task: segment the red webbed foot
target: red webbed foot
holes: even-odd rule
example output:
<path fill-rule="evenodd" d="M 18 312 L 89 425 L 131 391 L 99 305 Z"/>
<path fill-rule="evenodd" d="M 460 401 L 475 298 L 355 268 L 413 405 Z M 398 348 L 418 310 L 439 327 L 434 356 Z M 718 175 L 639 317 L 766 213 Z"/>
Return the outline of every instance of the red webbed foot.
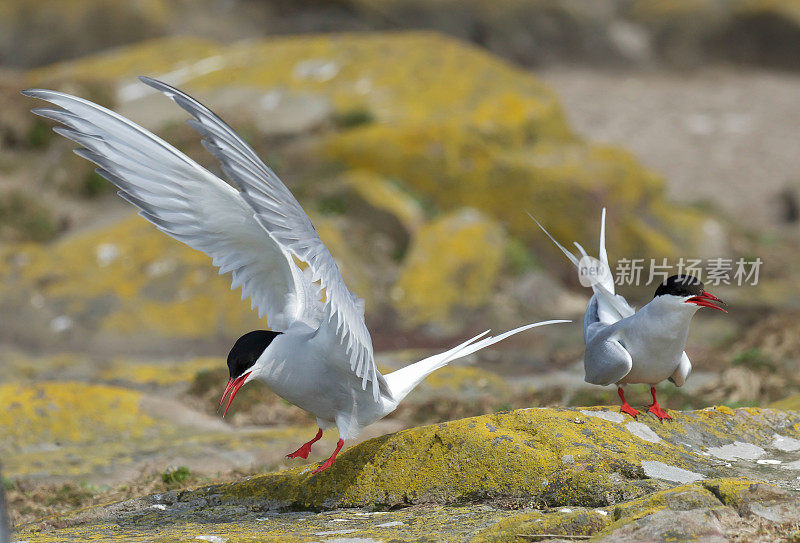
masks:
<path fill-rule="evenodd" d="M 618 387 L 618 394 L 622 402 L 622 406 L 620 408 L 620 413 L 625 413 L 631 416 L 636 419 L 640 413 L 640 412 L 635 409 L 629 405 L 625 399 L 623 389 L 620 387 Z"/>
<path fill-rule="evenodd" d="M 655 388 L 651 386 L 651 394 L 653 398 L 653 404 L 648 408 L 648 412 L 654 414 L 660 421 L 667 420 L 671 420 L 672 418 L 667 411 L 661 408 L 658 403 L 656 399 L 656 395 Z"/>
<path fill-rule="evenodd" d="M 655 403 L 648 408 L 648 412 L 653 414 L 660 420 L 671 420 L 671 417 L 668 412 L 660 407 L 657 402 Z"/>
<path fill-rule="evenodd" d="M 311 473 L 315 474 L 319 473 L 327 469 L 333 465 L 335 461 L 337 455 L 341 449 L 344 443 L 344 439 L 339 439 L 335 450 L 331 456 L 325 462 Z"/>
<path fill-rule="evenodd" d="M 293 459 L 296 458 L 300 458 L 307 459 L 311 449 L 311 446 L 322 437 L 323 432 L 322 429 L 319 429 L 315 437 L 307 443 L 303 444 L 300 448 L 293 452 L 287 455 L 287 458 Z"/>
<path fill-rule="evenodd" d="M 623 413 L 630 415 L 632 418 L 637 419 L 637 418 L 640 413 L 639 411 L 632 407 L 626 402 L 620 407 L 620 412 Z"/>

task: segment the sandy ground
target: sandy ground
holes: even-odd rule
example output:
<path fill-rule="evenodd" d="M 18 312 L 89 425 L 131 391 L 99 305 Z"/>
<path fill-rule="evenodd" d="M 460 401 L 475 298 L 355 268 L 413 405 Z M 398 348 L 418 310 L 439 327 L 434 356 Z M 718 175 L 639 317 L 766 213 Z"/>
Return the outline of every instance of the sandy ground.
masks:
<path fill-rule="evenodd" d="M 632 151 L 648 166 L 666 177 L 669 196 L 678 202 L 712 204 L 745 226 L 759 229 L 779 226 L 784 220 L 785 198 L 782 191 L 800 191 L 800 75 L 796 74 L 722 68 L 706 69 L 689 74 L 656 72 L 613 72 L 583 68 L 562 67 L 538 72 L 562 97 L 569 120 L 576 131 L 591 140 L 619 145 Z"/>

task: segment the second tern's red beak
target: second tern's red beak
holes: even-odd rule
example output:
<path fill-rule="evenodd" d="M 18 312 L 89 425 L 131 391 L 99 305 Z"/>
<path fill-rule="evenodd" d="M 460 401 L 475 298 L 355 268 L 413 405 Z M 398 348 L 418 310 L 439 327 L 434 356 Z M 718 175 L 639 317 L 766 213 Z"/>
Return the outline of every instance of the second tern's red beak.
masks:
<path fill-rule="evenodd" d="M 726 305 L 723 301 L 705 290 L 701 295 L 690 298 L 684 303 L 692 303 L 699 306 L 713 308 L 727 313 L 727 311 L 719 305 Z"/>
<path fill-rule="evenodd" d="M 230 391 L 230 395 L 225 409 L 223 413 L 223 417 L 225 416 L 232 403 L 234 398 L 247 379 L 251 372 L 248 372 L 235 379 L 229 379 L 224 392 L 220 400 L 218 408 L 221 408 L 226 396 Z"/>

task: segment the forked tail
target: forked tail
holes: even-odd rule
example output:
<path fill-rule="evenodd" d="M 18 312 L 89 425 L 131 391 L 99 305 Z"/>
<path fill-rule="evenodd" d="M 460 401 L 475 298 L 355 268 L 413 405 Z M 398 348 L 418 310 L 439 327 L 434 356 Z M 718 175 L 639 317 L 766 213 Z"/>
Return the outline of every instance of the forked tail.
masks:
<path fill-rule="evenodd" d="M 489 334 L 488 330 L 445 352 L 437 354 L 395 371 L 384 376 L 392 396 L 395 406 L 412 390 L 430 374 L 434 371 L 446 365 L 452 361 L 466 356 L 484 348 L 499 342 L 513 335 L 536 327 L 559 323 L 567 323 L 572 321 L 566 320 L 549 320 L 525 325 L 496 336 L 483 337 Z"/>

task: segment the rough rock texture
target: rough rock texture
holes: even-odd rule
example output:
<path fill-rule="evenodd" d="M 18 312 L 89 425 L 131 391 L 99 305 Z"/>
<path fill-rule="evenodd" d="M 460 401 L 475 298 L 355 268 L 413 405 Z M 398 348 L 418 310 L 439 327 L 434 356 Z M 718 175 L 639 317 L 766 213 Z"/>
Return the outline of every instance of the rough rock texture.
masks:
<path fill-rule="evenodd" d="M 434 533 L 452 541 L 514 541 L 515 534 L 595 535 L 611 541 L 640 540 L 671 536 L 721 538 L 743 527 L 747 519 L 757 517 L 763 525 L 790 533 L 800 510 L 798 472 L 790 466 L 800 458 L 800 414 L 763 409 L 712 408 L 691 412 L 672 412 L 673 422 L 661 423 L 648 415 L 635 422 L 608 408 L 543 409 L 536 408 L 483 416 L 407 430 L 373 439 L 346 450 L 332 469 L 314 476 L 309 466 L 181 492 L 170 492 L 91 509 L 20 528 L 18 537 L 30 541 L 72 541 L 109 538 L 139 541 L 211 535 L 232 541 L 302 540 L 321 536 L 407 541 Z M 676 527 L 668 515 L 683 519 Z"/>

